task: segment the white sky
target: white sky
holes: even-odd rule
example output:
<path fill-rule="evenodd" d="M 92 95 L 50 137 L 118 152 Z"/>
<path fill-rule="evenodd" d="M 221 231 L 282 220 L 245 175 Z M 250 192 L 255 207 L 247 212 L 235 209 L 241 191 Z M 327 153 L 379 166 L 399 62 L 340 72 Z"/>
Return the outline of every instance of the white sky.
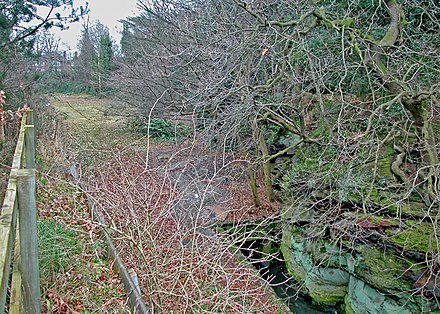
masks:
<path fill-rule="evenodd" d="M 84 6 L 88 1 L 90 24 L 98 20 L 104 25 L 108 27 L 112 38 L 118 45 L 121 37 L 122 24 L 117 21 L 127 17 L 136 15 L 140 12 L 137 7 L 137 0 L 74 0 L 74 7 Z M 72 51 L 76 50 L 79 37 L 81 33 L 82 25 L 87 19 L 86 15 L 84 19 L 80 19 L 80 21 L 75 23 L 69 24 L 69 29 L 62 31 L 55 27 L 52 29 L 52 33 L 61 38 L 61 41 L 65 44 L 60 48 L 65 49 L 70 49 Z"/>

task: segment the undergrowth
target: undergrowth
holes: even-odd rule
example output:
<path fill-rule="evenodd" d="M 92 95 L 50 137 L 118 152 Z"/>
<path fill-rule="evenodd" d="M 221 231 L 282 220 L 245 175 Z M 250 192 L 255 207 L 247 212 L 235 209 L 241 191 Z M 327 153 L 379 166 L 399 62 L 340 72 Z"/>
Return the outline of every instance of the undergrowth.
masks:
<path fill-rule="evenodd" d="M 39 219 L 38 224 L 40 273 L 43 304 L 43 310 L 47 313 L 129 313 L 125 300 L 125 295 L 120 281 L 111 269 L 106 257 L 105 247 L 88 215 L 86 201 L 84 197 L 77 188 L 57 178 L 44 175 L 40 180 L 38 196 Z"/>
<path fill-rule="evenodd" d="M 139 132 L 145 134 L 149 134 L 150 137 L 161 141 L 182 141 L 188 138 L 192 133 L 192 127 L 181 122 L 174 122 L 166 119 L 160 118 L 152 118 L 149 122 L 140 118 L 131 119 L 128 123 L 128 127 L 134 131 Z"/>
<path fill-rule="evenodd" d="M 64 154 L 66 143 L 58 141 L 58 136 L 53 137 L 43 132 L 38 139 L 37 166 L 37 192 L 39 255 L 43 313 L 130 313 L 122 285 L 116 274 L 112 271 L 110 263 L 106 257 L 106 247 L 99 235 L 99 229 L 93 222 L 89 214 L 86 197 L 78 186 L 67 176 L 65 170 L 68 162 Z M 39 108 L 39 125 L 51 125 L 45 120 L 57 118 L 52 114 L 43 112 L 49 108 Z M 61 127 L 59 132 L 63 132 Z"/>

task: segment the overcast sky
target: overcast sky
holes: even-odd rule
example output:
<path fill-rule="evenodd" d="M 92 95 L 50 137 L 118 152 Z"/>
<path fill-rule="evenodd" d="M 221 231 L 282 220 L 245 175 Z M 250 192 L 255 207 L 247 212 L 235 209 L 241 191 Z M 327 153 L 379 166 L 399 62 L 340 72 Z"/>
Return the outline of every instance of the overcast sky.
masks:
<path fill-rule="evenodd" d="M 112 38 L 119 44 L 120 38 L 120 33 L 122 27 L 118 20 L 124 19 L 127 17 L 136 15 L 139 11 L 136 4 L 138 0 L 74 0 L 75 7 L 84 6 L 88 1 L 90 23 L 98 20 L 108 27 Z M 83 18 L 79 22 L 71 24 L 68 30 L 61 31 L 57 28 L 53 28 L 52 32 L 61 39 L 63 43 L 72 50 L 76 50 L 79 36 L 82 28 Z M 84 20 L 88 20 L 86 16 Z"/>

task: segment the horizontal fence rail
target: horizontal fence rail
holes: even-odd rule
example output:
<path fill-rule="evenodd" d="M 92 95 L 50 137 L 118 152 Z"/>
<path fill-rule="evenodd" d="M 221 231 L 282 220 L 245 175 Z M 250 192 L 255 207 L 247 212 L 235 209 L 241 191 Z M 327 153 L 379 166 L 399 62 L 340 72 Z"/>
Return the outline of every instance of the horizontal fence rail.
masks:
<path fill-rule="evenodd" d="M 23 114 L 20 131 L 15 151 L 6 193 L 0 217 L 0 313 L 28 313 L 37 314 L 41 313 L 40 279 L 39 275 L 36 209 L 35 153 L 35 133 L 33 111 L 29 110 Z"/>

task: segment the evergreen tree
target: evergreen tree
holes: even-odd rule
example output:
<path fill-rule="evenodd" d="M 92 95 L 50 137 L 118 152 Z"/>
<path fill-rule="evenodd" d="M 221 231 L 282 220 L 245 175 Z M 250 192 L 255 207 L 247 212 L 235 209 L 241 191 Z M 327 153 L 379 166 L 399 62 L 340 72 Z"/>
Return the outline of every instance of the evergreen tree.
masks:
<path fill-rule="evenodd" d="M 103 82 L 107 80 L 109 72 L 110 72 L 113 58 L 112 42 L 110 37 L 108 31 L 100 35 L 99 42 L 99 46 L 97 63 L 98 67 L 98 94 L 101 98 L 103 90 Z"/>
<path fill-rule="evenodd" d="M 84 27 L 79 45 L 79 54 L 77 59 L 75 62 L 76 79 L 85 86 L 87 91 L 102 97 L 106 84 L 109 72 L 112 68 L 113 56 L 112 40 L 109 34 L 108 28 L 100 23 L 98 23 L 90 27 L 86 24 Z"/>

